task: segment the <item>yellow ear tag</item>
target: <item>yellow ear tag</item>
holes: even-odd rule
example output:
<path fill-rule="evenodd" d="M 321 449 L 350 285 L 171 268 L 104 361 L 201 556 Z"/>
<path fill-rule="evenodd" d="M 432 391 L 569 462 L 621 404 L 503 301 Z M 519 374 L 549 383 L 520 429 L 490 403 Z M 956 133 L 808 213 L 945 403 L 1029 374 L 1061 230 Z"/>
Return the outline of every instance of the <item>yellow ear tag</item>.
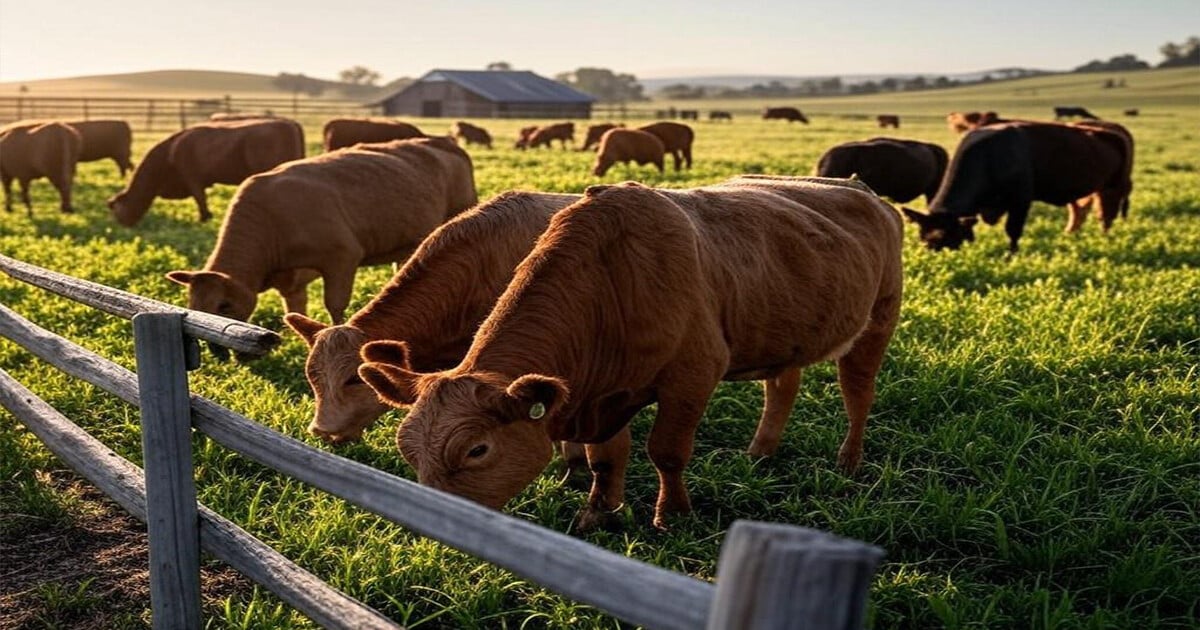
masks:
<path fill-rule="evenodd" d="M 530 409 L 529 414 L 529 418 L 536 420 L 542 418 L 545 414 L 546 410 L 544 404 L 540 402 L 533 404 Z"/>

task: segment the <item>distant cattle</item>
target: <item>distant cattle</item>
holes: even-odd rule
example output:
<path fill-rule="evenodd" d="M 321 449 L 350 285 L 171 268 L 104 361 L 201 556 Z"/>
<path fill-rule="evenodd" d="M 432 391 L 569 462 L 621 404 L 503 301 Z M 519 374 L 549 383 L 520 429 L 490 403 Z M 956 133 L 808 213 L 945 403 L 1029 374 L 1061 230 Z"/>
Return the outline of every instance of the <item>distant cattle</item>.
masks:
<path fill-rule="evenodd" d="M 574 145 L 574 133 L 575 127 L 573 122 L 561 122 L 537 128 L 528 138 L 527 145 L 528 148 L 536 148 L 542 146 L 551 147 L 553 141 L 558 140 L 565 151 L 568 140 Z"/>
<path fill-rule="evenodd" d="M 900 126 L 900 117 L 897 115 L 879 115 L 876 117 L 879 128 L 885 128 L 890 127 L 898 129 Z"/>
<path fill-rule="evenodd" d="M 953 131 L 960 133 L 971 130 L 976 129 L 980 127 L 1007 121 L 1000 118 L 996 112 L 991 111 L 983 112 L 974 111 L 965 113 L 959 112 L 951 112 L 946 118 L 949 128 Z"/>
<path fill-rule="evenodd" d="M 931 249 L 956 249 L 973 238 L 977 214 L 988 224 L 994 224 L 1007 213 L 1005 229 L 1010 241 L 1009 252 L 1016 253 L 1032 201 L 1040 201 L 1056 205 L 1073 204 L 1066 231 L 1078 230 L 1082 220 L 1078 212 L 1086 205 L 1080 200 L 1095 199 L 1103 229 L 1107 231 L 1116 217 L 1127 212 L 1129 195 L 1132 188 L 1133 142 L 1127 131 L 1116 123 L 1086 122 L 1069 125 L 1032 122 L 1010 122 L 970 131 L 959 145 L 928 214 L 903 209 L 907 217 L 918 224 L 920 239 Z"/>
<path fill-rule="evenodd" d="M 0 178 L 4 191 L 6 212 L 12 212 L 11 187 L 13 179 L 17 180 L 28 216 L 32 217 L 32 207 L 29 191 L 30 182 L 45 176 L 59 192 L 61 212 L 72 212 L 72 188 L 78 159 L 82 145 L 81 135 L 75 128 L 64 123 L 50 121 L 34 125 L 10 125 L 0 129 Z"/>
<path fill-rule="evenodd" d="M 425 137 L 424 133 L 416 126 L 408 123 L 387 119 L 358 119 L 342 118 L 328 121 L 323 128 L 323 147 L 326 152 L 351 146 L 360 143 L 374 143 Z"/>
<path fill-rule="evenodd" d="M 1091 113 L 1086 109 L 1082 107 L 1072 106 L 1054 106 L 1055 119 L 1058 120 L 1064 118 L 1080 117 L 1085 119 L 1098 120 L 1098 117 Z"/>
<path fill-rule="evenodd" d="M 694 132 L 691 127 L 683 124 L 671 122 L 658 122 L 639 127 L 638 129 L 654 135 L 661 141 L 665 151 L 673 156 L 675 170 L 679 171 L 684 162 L 689 170 L 692 166 L 692 146 L 694 138 Z"/>
<path fill-rule="evenodd" d="M 88 162 L 111 158 L 117 166 L 122 177 L 133 168 L 131 160 L 132 131 L 128 123 L 122 120 L 102 120 L 64 120 L 60 121 L 42 120 L 21 120 L 4 126 L 0 131 L 21 127 L 33 127 L 52 122 L 59 122 L 69 125 L 79 133 L 82 141 L 78 162 Z"/>
<path fill-rule="evenodd" d="M 845 143 L 829 149 L 819 160 L 815 174 L 819 176 L 846 178 L 855 175 L 878 194 L 889 197 L 897 202 L 904 203 L 924 194 L 929 201 L 935 196 L 948 162 L 948 154 L 941 146 L 918 141 L 889 138 L 874 138 L 866 141 Z"/>
<path fill-rule="evenodd" d="M 488 148 L 492 148 L 492 139 L 487 130 L 465 121 L 458 121 L 451 127 L 451 135 L 456 138 L 461 138 L 467 144 L 476 144 L 484 146 Z"/>
<path fill-rule="evenodd" d="M 1139 109 L 1136 108 L 1124 109 L 1124 115 L 1130 117 L 1134 117 L 1139 115 Z"/>
<path fill-rule="evenodd" d="M 532 125 L 533 126 L 522 127 L 518 132 L 518 136 L 513 148 L 522 149 L 528 148 L 529 141 L 533 134 L 538 130 L 538 126 Z"/>
<path fill-rule="evenodd" d="M 269 170 L 282 163 L 304 157 L 303 129 L 294 121 L 280 118 L 226 122 L 208 122 L 193 126 L 171 135 L 151 148 L 142 159 L 125 189 L 109 199 L 108 205 L 115 219 L 124 226 L 132 226 L 143 218 L 155 198 L 180 199 L 191 197 L 196 201 L 201 222 L 211 219 L 205 189 L 214 184 L 238 185 L 249 176 Z"/>
<path fill-rule="evenodd" d="M 652 164 L 656 166 L 661 174 L 664 170 L 664 156 L 666 152 L 662 143 L 657 136 L 646 131 L 620 128 L 613 128 L 603 134 L 592 170 L 593 175 L 602 177 L 616 163 L 634 162 L 639 165 Z"/>
<path fill-rule="evenodd" d="M 709 112 L 709 121 L 716 121 L 723 120 L 732 122 L 733 117 L 731 112 L 722 110 L 713 110 Z"/>
<path fill-rule="evenodd" d="M 679 118 L 682 120 L 699 120 L 699 110 L 679 110 Z"/>
<path fill-rule="evenodd" d="M 594 147 L 598 147 L 600 140 L 604 133 L 611 129 L 624 127 L 624 124 L 600 123 L 601 124 L 590 125 L 587 130 L 585 140 L 582 147 L 578 150 L 586 151 Z"/>
<path fill-rule="evenodd" d="M 765 120 L 778 119 L 787 120 L 789 123 L 798 121 L 808 125 L 808 120 L 796 107 L 776 107 L 774 108 L 766 108 L 761 116 Z"/>

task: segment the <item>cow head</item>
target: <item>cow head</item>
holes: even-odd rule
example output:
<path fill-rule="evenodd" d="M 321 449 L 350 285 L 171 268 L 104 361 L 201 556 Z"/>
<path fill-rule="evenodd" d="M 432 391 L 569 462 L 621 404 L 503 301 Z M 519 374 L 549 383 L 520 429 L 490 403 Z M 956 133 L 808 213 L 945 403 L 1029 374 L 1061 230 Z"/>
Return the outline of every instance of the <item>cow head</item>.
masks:
<path fill-rule="evenodd" d="M 338 443 L 359 440 L 362 432 L 389 408 L 379 401 L 374 391 L 359 376 L 357 370 L 361 364 L 360 350 L 368 339 L 360 329 L 347 325 L 329 326 L 298 313 L 289 313 L 284 316 L 285 323 L 301 337 L 310 348 L 305 367 L 306 377 L 313 392 L 316 408 L 308 429 L 310 433 L 328 442 Z M 400 365 L 408 368 L 406 355 Z"/>
<path fill-rule="evenodd" d="M 171 271 L 165 275 L 169 280 L 188 287 L 188 309 L 210 313 L 241 321 L 247 321 L 256 307 L 257 295 L 254 291 L 222 272 L 210 271 Z"/>
<path fill-rule="evenodd" d="M 958 216 L 948 213 L 934 212 L 927 214 L 907 208 L 902 208 L 903 213 L 911 221 L 917 224 L 921 241 L 930 249 L 936 251 L 943 249 L 959 249 L 965 241 L 974 241 L 974 234 L 973 227 L 977 221 L 976 216 Z"/>
<path fill-rule="evenodd" d="M 139 222 L 145 215 L 149 207 L 149 203 L 144 203 L 138 199 L 134 199 L 127 191 L 122 191 L 107 200 L 107 205 L 113 218 L 121 225 L 125 227 L 131 227 Z"/>
<path fill-rule="evenodd" d="M 551 460 L 554 451 L 545 426 L 561 412 L 568 395 L 566 384 L 558 378 L 529 373 L 512 381 L 496 373 L 478 372 L 418 374 L 391 362 L 399 358 L 392 342 L 372 342 L 363 347 L 364 364 L 359 368 L 360 377 L 376 391 L 380 399 L 394 406 L 412 406 L 396 437 L 402 455 L 415 470 L 420 483 L 499 509 L 537 477 Z"/>

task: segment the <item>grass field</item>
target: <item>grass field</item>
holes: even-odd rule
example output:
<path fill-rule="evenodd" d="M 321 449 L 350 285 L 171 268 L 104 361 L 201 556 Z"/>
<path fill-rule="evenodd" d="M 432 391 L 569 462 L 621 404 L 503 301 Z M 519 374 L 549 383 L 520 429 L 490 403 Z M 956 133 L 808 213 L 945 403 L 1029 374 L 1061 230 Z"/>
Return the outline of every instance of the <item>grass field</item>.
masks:
<path fill-rule="evenodd" d="M 737 518 L 812 526 L 880 545 L 889 553 L 873 584 L 869 613 L 874 628 L 1193 628 L 1200 624 L 1200 166 L 1200 106 L 1191 87 L 1191 107 L 1139 93 L 1145 116 L 1124 120 L 1139 143 L 1130 216 L 1105 237 L 1092 217 L 1079 235 L 1064 235 L 1065 210 L 1039 204 L 1033 209 L 1020 254 L 1005 262 L 1006 240 L 1000 227 L 977 229 L 978 241 L 959 252 L 930 253 L 918 246 L 911 226 L 906 235 L 906 292 L 900 326 L 889 351 L 867 433 L 864 467 L 852 478 L 838 472 L 834 459 L 846 425 L 832 365 L 810 368 L 778 455 L 757 461 L 745 454 L 762 402 L 757 383 L 723 383 L 709 404 L 687 480 L 696 511 L 663 534 L 648 526 L 657 484 L 653 469 L 639 447 L 630 470 L 625 530 L 586 535 L 590 542 L 665 567 L 711 580 L 723 532 Z M 615 628 L 620 623 L 292 482 L 198 438 L 195 445 L 200 499 L 328 581 L 413 628 Z M 76 183 L 78 215 L 60 215 L 49 185 L 35 184 L 35 218 L 18 213 L 0 217 L 0 251 L 23 260 L 181 305 L 184 296 L 162 273 L 202 265 L 214 241 L 217 224 L 198 225 L 191 201 L 158 202 L 137 229 L 118 228 L 102 202 L 121 186 L 112 164 L 85 164 Z M 668 187 L 700 185 L 741 173 L 809 174 L 820 153 L 832 144 L 879 135 L 872 122 L 826 116 L 824 105 L 800 105 L 817 113 L 809 127 L 752 120 L 697 125 L 695 169 L 661 176 L 647 168 L 614 168 L 603 181 L 633 179 Z M 302 372 L 305 345 L 287 331 L 276 353 L 251 364 L 206 362 L 190 379 L 195 391 L 301 440 L 313 406 Z M 74 517 L 78 496 L 46 481 L 61 465 L 7 414 L 0 413 L 0 539 L 9 545 Z M 139 462 L 140 439 L 136 410 L 76 383 L 3 341 L 0 365 L 116 450 Z M 591 154 L 555 151 L 516 152 L 502 141 L 494 151 L 471 148 L 481 199 L 512 188 L 576 192 L 597 181 L 587 174 Z M 2 278 L 0 300 L 36 322 L 130 367 L 134 364 L 130 325 Z M 975 97 L 1010 116 L 1044 116 L 1044 104 L 968 90 L 918 98 L 837 100 L 838 106 L 916 113 L 897 134 L 953 146 L 957 141 L 938 117 Z M 265 593 L 246 587 L 212 596 L 205 605 L 213 628 L 304 628 L 312 625 Z M 102 605 L 84 571 L 20 596 L 51 627 L 96 618 Z M 551 469 L 506 508 L 510 513 L 567 532 L 585 494 L 559 483 Z M 339 454 L 412 478 L 393 443 L 400 414 L 392 412 L 359 444 L 337 448 Z M 361 270 L 352 309 L 365 303 L 391 274 L 386 267 Z M 252 321 L 281 331 L 282 301 L 268 293 Z M 498 138 L 511 138 L 522 121 L 482 121 Z M 219 219 L 234 188 L 216 186 L 209 197 Z M 645 411 L 634 422 L 635 441 L 643 444 L 651 415 Z M 145 615 L 114 617 L 106 627 L 138 627 Z M 159 138 L 138 136 L 135 157 Z M 434 132 L 450 121 L 416 121 Z"/>

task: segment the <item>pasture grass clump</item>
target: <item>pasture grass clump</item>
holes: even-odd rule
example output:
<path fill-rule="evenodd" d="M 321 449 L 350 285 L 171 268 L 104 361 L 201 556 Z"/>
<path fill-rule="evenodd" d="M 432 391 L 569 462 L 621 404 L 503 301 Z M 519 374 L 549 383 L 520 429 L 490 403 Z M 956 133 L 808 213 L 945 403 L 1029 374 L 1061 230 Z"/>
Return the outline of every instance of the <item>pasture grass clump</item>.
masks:
<path fill-rule="evenodd" d="M 879 545 L 889 553 L 873 585 L 868 619 L 873 627 L 1052 628 L 1196 627 L 1200 607 L 1200 179 L 1195 176 L 1195 140 L 1180 141 L 1180 130 L 1196 127 L 1200 111 L 1169 102 L 1127 122 L 1138 144 L 1131 213 L 1105 237 L 1092 217 L 1079 234 L 1064 235 L 1065 211 L 1041 204 L 1033 208 L 1020 254 L 1006 261 L 1003 229 L 981 226 L 977 241 L 956 252 L 929 253 L 906 233 L 906 290 L 901 321 L 886 359 L 867 433 L 864 468 L 852 477 L 837 471 L 835 455 L 846 425 L 832 364 L 809 368 L 778 455 L 758 460 L 744 454 L 761 411 L 762 393 L 757 383 L 722 383 L 709 404 L 687 480 L 695 511 L 664 534 L 649 526 L 658 481 L 640 445 L 630 467 L 623 531 L 588 533 L 587 540 L 619 553 L 712 580 L 722 535 L 734 519 L 747 518 L 816 527 Z M 426 540 L 197 438 L 195 453 L 199 498 L 319 576 L 412 628 L 613 628 L 620 623 L 463 554 Z M 170 269 L 200 267 L 208 255 L 234 187 L 211 188 L 214 223 L 198 224 L 192 200 L 158 201 L 136 229 L 117 228 L 103 202 L 121 186 L 110 163 L 87 163 L 76 180 L 76 215 L 59 215 L 51 187 L 35 183 L 33 220 L 17 213 L 0 218 L 0 250 L 15 258 L 180 305 L 184 294 L 161 276 Z M 882 135 L 871 120 L 834 118 L 817 106 L 808 127 L 740 118 L 732 124 L 697 123 L 694 169 L 680 172 L 617 166 L 602 181 L 589 176 L 592 152 L 511 149 L 511 139 L 526 121 L 481 121 L 497 141 L 493 150 L 470 146 L 481 200 L 510 189 L 580 192 L 593 183 L 635 179 L 664 188 L 709 184 L 740 173 L 809 174 L 820 154 L 832 144 Z M 250 364 L 206 360 L 190 377 L 193 390 L 292 437 L 320 444 L 304 431 L 314 407 L 303 374 L 305 345 L 286 331 L 276 352 Z M 6 413 L 0 420 L 0 537 L 16 542 L 42 524 L 70 519 L 74 499 L 40 480 L 40 472 L 61 466 Z M 0 344 L 0 365 L 117 451 L 140 464 L 137 410 L 71 380 L 7 342 Z M 130 324 L 3 278 L 0 301 L 34 321 L 128 367 L 134 364 Z M 507 507 L 510 512 L 555 530 L 568 531 L 585 497 L 554 465 Z M 305 628 L 313 625 L 259 588 L 237 590 L 209 609 L 214 627 Z M 394 474 L 414 477 L 393 444 L 400 413 L 388 413 L 361 443 L 336 447 L 338 453 Z M 957 103 L 905 103 L 901 136 L 955 146 L 942 118 Z M 351 309 L 364 305 L 392 274 L 389 267 L 360 270 Z M 88 589 L 62 591 L 49 584 L 42 592 L 47 607 L 86 607 Z M 251 321 L 283 332 L 281 300 L 266 293 Z M 635 444 L 644 444 L 653 408 L 634 419 Z M 1044 118 L 1040 110 L 1013 101 L 1003 115 Z M 319 281 L 310 288 L 312 314 L 325 321 Z M 135 158 L 159 138 L 137 135 Z M 438 132 L 447 122 L 424 120 L 421 127 Z"/>

